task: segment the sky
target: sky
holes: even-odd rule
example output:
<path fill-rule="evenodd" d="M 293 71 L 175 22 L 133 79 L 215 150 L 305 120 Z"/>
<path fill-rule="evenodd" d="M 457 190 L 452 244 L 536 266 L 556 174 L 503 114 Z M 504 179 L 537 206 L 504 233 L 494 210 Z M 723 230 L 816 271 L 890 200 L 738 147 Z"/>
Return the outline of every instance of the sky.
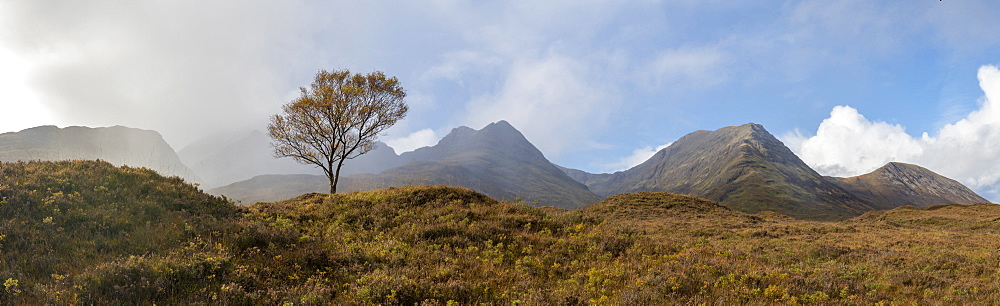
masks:
<path fill-rule="evenodd" d="M 409 115 L 380 138 L 401 152 L 432 144 L 461 124 L 478 129 L 493 121 L 508 120 L 556 164 L 592 172 L 612 172 L 632 167 L 689 132 L 752 122 L 761 124 L 823 175 L 847 176 L 863 174 L 891 161 L 913 162 L 964 183 L 994 201 L 1000 200 L 1000 51 L 1000 2 L 988 0 L 845 1 L 654 1 L 312 1 L 216 0 L 86 1 L 0 0 L 0 133 L 42 125 L 126 126 L 159 131 L 176 150 L 212 134 L 265 129 L 268 120 L 322 69 L 347 69 L 361 74 L 377 70 L 399 78 L 408 93 Z"/>

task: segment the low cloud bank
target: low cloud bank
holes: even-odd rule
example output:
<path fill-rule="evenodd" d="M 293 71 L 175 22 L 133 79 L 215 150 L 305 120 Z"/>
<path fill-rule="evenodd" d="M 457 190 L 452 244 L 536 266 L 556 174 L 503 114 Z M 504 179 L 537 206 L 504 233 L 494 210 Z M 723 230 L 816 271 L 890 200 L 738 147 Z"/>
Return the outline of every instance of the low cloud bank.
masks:
<path fill-rule="evenodd" d="M 438 143 L 439 138 L 433 130 L 429 129 L 423 129 L 412 133 L 407 136 L 389 140 L 385 140 L 386 144 L 393 148 L 396 152 L 398 154 L 415 150 L 422 147 L 432 146 Z"/>
<path fill-rule="evenodd" d="M 851 106 L 836 106 L 831 112 L 830 117 L 822 121 L 814 136 L 805 136 L 797 131 L 783 135 L 782 140 L 808 164 L 824 175 L 841 176 L 853 176 L 869 172 L 891 161 L 897 161 L 918 164 L 948 177 L 958 180 L 994 202 L 1000 201 L 1000 69 L 992 65 L 981 66 L 978 72 L 979 85 L 986 95 L 979 100 L 980 107 L 957 122 L 943 126 L 933 136 L 925 131 L 920 137 L 914 137 L 907 133 L 903 126 L 867 119 Z"/>
<path fill-rule="evenodd" d="M 617 162 L 605 165 L 604 168 L 610 172 L 621 171 L 626 170 L 638 165 L 652 157 L 657 152 L 668 147 L 672 142 L 655 147 L 647 146 L 633 150 L 632 154 L 622 158 Z"/>

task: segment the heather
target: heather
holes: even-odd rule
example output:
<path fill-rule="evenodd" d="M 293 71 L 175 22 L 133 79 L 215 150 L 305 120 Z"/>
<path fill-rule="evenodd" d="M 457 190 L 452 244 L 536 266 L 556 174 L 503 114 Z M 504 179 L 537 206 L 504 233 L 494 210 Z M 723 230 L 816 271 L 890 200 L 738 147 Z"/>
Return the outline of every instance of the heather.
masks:
<path fill-rule="evenodd" d="M 120 167 L 97 161 L 0 163 L 0 280 L 3 303 L 31 304 L 524 304 L 680 304 L 703 303 L 742 304 L 885 304 L 986 303 L 1000 299 L 995 251 L 1000 247 L 1000 208 L 993 204 L 903 207 L 836 222 L 803 221 L 768 212 L 746 214 L 701 198 L 665 193 L 642 192 L 616 195 L 579 210 L 532 207 L 518 201 L 498 201 L 469 189 L 444 186 L 410 186 L 334 195 L 308 194 L 282 201 L 241 206 L 208 194 L 176 177 L 163 177 L 148 169 Z"/>

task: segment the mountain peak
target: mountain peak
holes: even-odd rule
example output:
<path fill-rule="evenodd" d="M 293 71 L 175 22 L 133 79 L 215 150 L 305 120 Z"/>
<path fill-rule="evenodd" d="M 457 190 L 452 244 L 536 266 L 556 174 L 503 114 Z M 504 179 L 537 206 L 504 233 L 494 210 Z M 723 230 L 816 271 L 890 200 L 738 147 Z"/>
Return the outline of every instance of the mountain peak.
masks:
<path fill-rule="evenodd" d="M 640 165 L 625 171 L 588 181 L 587 185 L 592 191 L 605 196 L 621 193 L 644 191 L 669 192 L 696 196 L 718 202 L 736 210 L 751 213 L 768 210 L 795 217 L 822 219 L 836 219 L 856 215 L 871 208 L 844 190 L 827 181 L 803 162 L 789 149 L 759 124 L 749 123 L 738 126 L 724 127 L 714 131 L 698 131 L 684 136 Z"/>
<path fill-rule="evenodd" d="M 476 130 L 471 128 L 467 126 L 460 126 L 455 128 L 454 128 L 450 131 L 448 135 L 452 135 L 453 134 L 458 135 L 462 135 L 471 134 L 476 132 Z"/>
<path fill-rule="evenodd" d="M 889 209 L 903 205 L 926 206 L 944 204 L 965 204 L 988 203 L 989 201 L 983 198 L 957 181 L 947 178 L 921 166 L 898 162 L 891 162 L 869 173 L 857 176 L 845 178 L 828 178 L 845 189 L 860 196 L 874 207 L 880 209 Z"/>
<path fill-rule="evenodd" d="M 860 177 L 868 175 L 874 175 L 884 179 L 904 180 L 909 179 L 918 179 L 922 177 L 927 177 L 935 179 L 935 181 L 953 181 L 926 168 L 917 165 L 899 162 L 890 162 L 867 174 L 855 177 Z"/>
<path fill-rule="evenodd" d="M 485 127 L 483 128 L 486 129 L 492 127 L 499 128 L 514 129 L 514 128 L 510 123 L 505 120 L 501 120 L 489 124 Z"/>
<path fill-rule="evenodd" d="M 931 171 L 923 167 L 917 165 L 900 162 L 890 162 L 875 170 L 876 172 L 880 171 L 894 173 L 911 171 L 926 172 L 931 172 Z"/>
<path fill-rule="evenodd" d="M 767 131 L 762 125 L 754 123 L 747 123 L 739 126 L 730 126 L 714 131 L 714 133 L 726 134 L 734 140 L 742 140 L 750 138 L 774 138 L 774 136 Z"/>
<path fill-rule="evenodd" d="M 749 122 L 751 123 L 747 123 L 737 126 L 734 127 L 742 129 L 747 129 L 757 131 L 765 130 L 763 126 L 760 124 Z"/>
<path fill-rule="evenodd" d="M 507 138 L 511 137 L 520 138 L 516 140 L 527 142 L 522 133 L 506 121 L 501 120 L 501 121 L 494 122 L 489 124 L 479 131 L 479 134 L 484 135 L 490 135 L 493 137 L 499 136 Z"/>

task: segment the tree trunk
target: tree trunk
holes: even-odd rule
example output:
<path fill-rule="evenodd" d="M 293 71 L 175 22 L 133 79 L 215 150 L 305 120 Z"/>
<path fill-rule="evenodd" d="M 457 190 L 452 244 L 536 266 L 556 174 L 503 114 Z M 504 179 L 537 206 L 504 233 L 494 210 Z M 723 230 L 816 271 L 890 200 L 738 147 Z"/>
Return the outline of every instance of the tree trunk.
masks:
<path fill-rule="evenodd" d="M 333 165 L 331 160 L 323 169 L 328 179 L 330 188 L 329 190 L 330 194 L 336 194 L 336 186 L 338 182 L 339 177 L 333 171 Z"/>
<path fill-rule="evenodd" d="M 342 158 L 338 163 L 332 180 L 331 179 L 330 193 L 335 195 L 336 191 L 336 187 L 339 181 L 339 177 L 340 173 L 344 160 Z"/>

